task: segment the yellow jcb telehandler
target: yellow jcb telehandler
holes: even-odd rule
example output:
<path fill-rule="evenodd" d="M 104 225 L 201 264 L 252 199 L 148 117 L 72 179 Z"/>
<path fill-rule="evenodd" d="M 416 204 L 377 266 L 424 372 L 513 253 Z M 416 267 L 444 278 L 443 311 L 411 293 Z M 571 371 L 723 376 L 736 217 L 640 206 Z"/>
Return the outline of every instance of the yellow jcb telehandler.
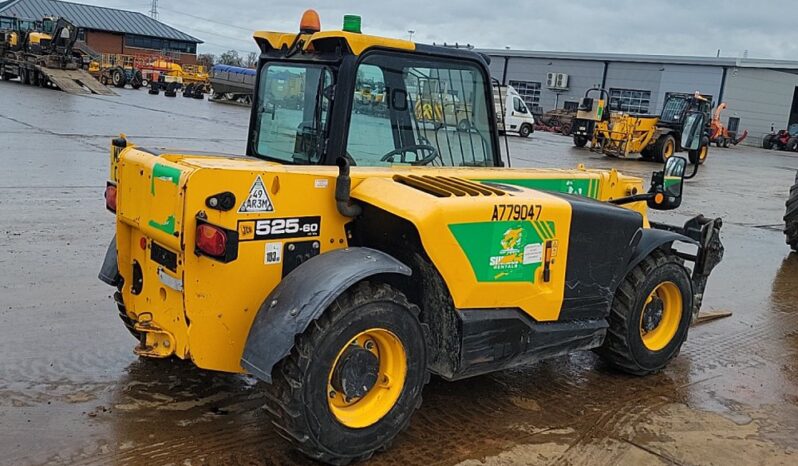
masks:
<path fill-rule="evenodd" d="M 703 165 L 707 158 L 709 146 L 709 137 L 705 134 L 705 129 L 709 124 L 710 101 L 699 94 L 668 93 L 660 115 L 641 115 L 609 110 L 610 96 L 604 89 L 593 88 L 586 91 L 585 97 L 580 100 L 576 118 L 573 124 L 573 139 L 575 147 L 583 147 L 589 143 L 591 149 L 612 157 L 626 158 L 634 154 L 640 154 L 643 159 L 663 162 L 678 152 L 687 151 L 690 162 Z M 598 98 L 590 97 L 594 94 L 599 94 Z"/>
<path fill-rule="evenodd" d="M 677 354 L 702 303 L 708 277 L 723 255 L 720 220 L 698 216 L 679 227 L 651 221 L 648 209 L 672 209 L 681 205 L 686 160 L 671 157 L 646 190 L 642 180 L 610 170 L 507 169 L 502 159 L 487 57 L 477 53 L 361 34 L 359 17 L 345 16 L 343 30 L 322 30 L 313 10 L 304 15 L 298 32 L 254 32 L 260 54 L 246 155 L 218 155 L 138 146 L 122 136 L 112 141 L 106 205 L 116 216 L 116 235 L 108 249 L 99 277 L 114 287 L 121 319 L 139 342 L 134 351 L 144 358 L 185 358 L 204 369 L 251 374 L 264 382 L 268 409 L 277 431 L 308 456 L 323 462 L 342 464 L 371 457 L 409 424 L 431 373 L 450 382 L 582 350 L 594 350 L 617 369 L 639 376 L 659 371 Z M 470 109 L 468 129 L 420 120 L 414 109 L 420 79 L 439 78 Z M 385 84 L 386 113 L 353 113 L 359 72 Z M 294 79 L 303 85 L 285 88 Z"/>

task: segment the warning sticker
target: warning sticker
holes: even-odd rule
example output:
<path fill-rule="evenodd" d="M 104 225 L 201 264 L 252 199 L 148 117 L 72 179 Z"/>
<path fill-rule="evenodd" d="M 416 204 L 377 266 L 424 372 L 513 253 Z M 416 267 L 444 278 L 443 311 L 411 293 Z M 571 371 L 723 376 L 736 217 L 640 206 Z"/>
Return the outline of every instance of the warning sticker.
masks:
<path fill-rule="evenodd" d="M 523 264 L 531 264 L 538 263 L 542 262 L 542 253 L 543 249 L 541 243 L 533 243 L 525 246 L 523 252 Z"/>
<path fill-rule="evenodd" d="M 265 248 L 264 264 L 276 264 L 281 262 L 282 242 L 273 242 L 271 243 L 266 243 Z"/>
<path fill-rule="evenodd" d="M 257 177 L 251 188 L 248 196 L 241 206 L 238 211 L 240 213 L 253 213 L 272 212 L 274 211 L 274 207 L 262 180 L 260 176 Z"/>

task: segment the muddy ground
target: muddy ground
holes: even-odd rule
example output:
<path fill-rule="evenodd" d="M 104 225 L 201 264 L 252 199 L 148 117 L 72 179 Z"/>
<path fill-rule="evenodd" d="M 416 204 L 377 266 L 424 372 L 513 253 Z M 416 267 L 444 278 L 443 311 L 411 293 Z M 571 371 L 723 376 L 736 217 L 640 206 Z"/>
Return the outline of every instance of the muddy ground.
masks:
<path fill-rule="evenodd" d="M 0 464 L 305 464 L 304 458 L 292 453 L 269 425 L 258 383 L 254 378 L 201 371 L 184 362 L 141 360 L 131 353 L 135 343 L 118 319 L 109 288 L 95 278 L 106 246 L 113 233 L 113 218 L 103 207 L 109 137 L 123 131 L 137 144 L 240 153 L 244 148 L 249 109 L 180 98 L 173 99 L 125 90 L 117 97 L 82 97 L 5 82 L 0 84 L 0 419 Z M 698 213 L 723 217 L 726 257 L 709 281 L 704 310 L 734 312 L 733 317 L 694 327 L 679 357 L 663 373 L 639 379 L 607 369 L 592 353 L 573 354 L 525 368 L 453 383 L 433 379 L 424 392 L 424 405 L 390 451 L 374 458 L 373 464 L 739 464 L 797 464 L 798 453 L 798 255 L 789 253 L 780 230 L 786 192 L 798 168 L 798 156 L 746 147 L 714 149 L 698 178 L 687 183 L 685 203 L 678 212 L 653 214 L 655 219 L 680 222 Z M 572 148 L 568 137 L 537 133 L 527 140 L 510 138 L 513 165 L 614 167 L 647 177 L 657 166 L 646 162 L 612 160 Z"/>

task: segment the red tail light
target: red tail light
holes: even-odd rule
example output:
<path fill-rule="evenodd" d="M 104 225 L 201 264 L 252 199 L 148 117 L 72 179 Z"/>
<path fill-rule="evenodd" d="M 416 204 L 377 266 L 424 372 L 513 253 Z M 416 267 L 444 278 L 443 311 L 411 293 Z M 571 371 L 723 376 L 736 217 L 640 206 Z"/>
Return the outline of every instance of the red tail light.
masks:
<path fill-rule="evenodd" d="M 117 204 L 117 186 L 110 184 L 106 186 L 105 195 L 106 208 L 112 212 L 116 212 Z"/>
<path fill-rule="evenodd" d="M 219 257 L 224 256 L 226 252 L 227 236 L 225 232 L 220 228 L 207 224 L 198 224 L 196 231 L 196 247 L 202 252 L 211 256 Z"/>

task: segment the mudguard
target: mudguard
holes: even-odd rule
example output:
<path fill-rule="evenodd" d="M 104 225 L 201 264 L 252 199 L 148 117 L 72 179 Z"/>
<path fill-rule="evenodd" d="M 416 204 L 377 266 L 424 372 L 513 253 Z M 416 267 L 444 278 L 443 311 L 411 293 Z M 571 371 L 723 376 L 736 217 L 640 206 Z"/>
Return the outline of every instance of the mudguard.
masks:
<path fill-rule="evenodd" d="M 675 242 L 680 242 L 701 246 L 699 242 L 684 235 L 672 231 L 653 228 L 640 229 L 640 238 L 624 273 L 621 277 L 624 277 L 658 247 Z"/>
<path fill-rule="evenodd" d="M 116 244 L 116 236 L 114 235 L 107 249 L 104 260 L 99 273 L 98 278 L 102 281 L 112 286 L 116 286 L 120 283 L 121 277 L 118 271 L 118 264 Z"/>
<path fill-rule="evenodd" d="M 311 322 L 318 318 L 333 301 L 354 284 L 366 278 L 379 274 L 392 274 L 411 275 L 411 269 L 393 257 L 378 250 L 360 247 L 335 250 L 312 258 L 300 265 L 285 277 L 269 295 L 259 309 L 249 333 L 241 361 L 242 367 L 260 379 L 270 383 L 272 379 L 271 373 L 274 366 L 290 353 L 297 335 L 302 334 Z"/>

